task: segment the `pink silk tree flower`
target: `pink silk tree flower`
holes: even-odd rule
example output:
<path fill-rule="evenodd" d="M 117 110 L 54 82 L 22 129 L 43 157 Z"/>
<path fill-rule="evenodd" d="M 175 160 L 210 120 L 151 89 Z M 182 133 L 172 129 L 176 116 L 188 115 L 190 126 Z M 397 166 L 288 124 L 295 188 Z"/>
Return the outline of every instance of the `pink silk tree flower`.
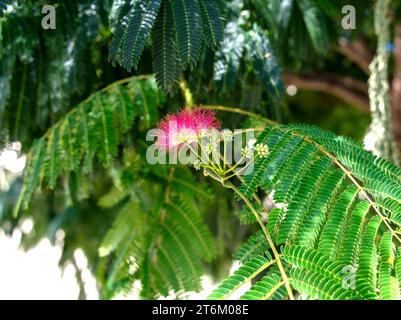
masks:
<path fill-rule="evenodd" d="M 204 131 L 220 128 L 220 121 L 217 120 L 215 111 L 214 111 L 200 107 L 196 107 L 193 109 L 184 109 L 176 114 L 169 114 L 159 123 L 156 144 L 159 149 L 166 151 L 180 146 L 185 143 L 192 143 L 198 141 Z"/>

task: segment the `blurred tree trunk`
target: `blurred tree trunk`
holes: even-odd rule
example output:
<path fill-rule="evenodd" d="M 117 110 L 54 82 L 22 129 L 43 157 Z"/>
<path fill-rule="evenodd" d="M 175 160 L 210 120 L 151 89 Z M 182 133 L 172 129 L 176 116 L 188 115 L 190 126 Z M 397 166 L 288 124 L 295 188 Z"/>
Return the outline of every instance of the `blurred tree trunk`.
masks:
<path fill-rule="evenodd" d="M 390 42 L 390 6 L 391 0 L 378 0 L 375 5 L 374 14 L 374 22 L 375 32 L 377 36 L 377 51 L 375 56 L 369 67 L 371 72 L 368 83 L 369 87 L 369 95 L 371 114 L 372 120 L 365 138 L 367 149 L 378 155 L 398 164 L 398 152 L 393 136 L 392 109 L 390 97 L 390 86 L 388 73 L 389 63 L 389 52 L 388 45 Z"/>
<path fill-rule="evenodd" d="M 394 31 L 395 35 L 394 36 L 394 76 L 392 82 L 391 98 L 392 100 L 392 126 L 394 138 L 399 148 L 401 147 L 401 24 L 397 24 Z"/>

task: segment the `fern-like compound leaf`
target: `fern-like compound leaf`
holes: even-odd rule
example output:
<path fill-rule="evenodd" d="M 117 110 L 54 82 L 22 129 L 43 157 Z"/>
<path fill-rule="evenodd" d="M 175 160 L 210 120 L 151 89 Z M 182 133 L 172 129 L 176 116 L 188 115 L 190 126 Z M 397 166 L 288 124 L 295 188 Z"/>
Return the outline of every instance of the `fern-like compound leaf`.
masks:
<path fill-rule="evenodd" d="M 395 254 L 394 245 L 392 239 L 392 235 L 390 231 L 386 231 L 383 235 L 380 242 L 379 251 L 379 271 L 378 280 L 381 298 L 381 299 L 386 300 L 393 300 L 400 299 L 399 288 L 396 278 L 392 276 L 394 266 L 395 258 Z"/>
<path fill-rule="evenodd" d="M 244 244 L 239 247 L 234 254 L 234 259 L 240 261 L 244 263 L 257 256 L 263 256 L 267 255 L 268 258 L 271 259 L 271 254 L 267 251 L 269 247 L 268 243 L 263 232 L 260 230 L 249 237 Z"/>
<path fill-rule="evenodd" d="M 125 68 L 129 71 L 134 67 L 136 69 L 142 52 L 150 35 L 162 2 L 161 0 L 148 0 L 144 1 L 137 1 L 125 2 L 121 7 L 118 16 L 121 22 L 117 27 L 116 35 L 111 46 L 109 55 L 110 59 L 115 60 L 121 64 Z"/>
<path fill-rule="evenodd" d="M 253 203 L 255 193 L 261 191 L 273 194 L 273 204 L 278 207 L 268 212 L 267 229 L 275 243 L 280 245 L 281 255 L 289 274 L 290 283 L 293 288 L 309 298 L 328 299 L 400 299 L 399 276 L 399 257 L 396 253 L 400 240 L 399 236 L 400 216 L 400 194 L 399 168 L 392 164 L 365 151 L 361 145 L 349 139 L 336 136 L 316 127 L 300 125 L 276 125 L 267 127 L 259 136 L 257 142 L 269 145 L 268 157 L 256 159 L 253 171 L 245 177 L 240 190 Z M 256 242 L 257 237 L 262 236 L 261 232 L 252 236 L 237 252 L 238 259 L 244 259 L 255 254 L 270 255 L 270 247 L 261 239 Z M 247 298 L 266 298 L 270 290 L 281 290 L 283 281 L 269 276 L 259 285 L 255 283 L 255 290 Z"/>
<path fill-rule="evenodd" d="M 203 32 L 206 44 L 215 48 L 217 48 L 220 44 L 223 39 L 224 33 L 223 19 L 223 15 L 219 7 L 218 3 L 214 0 L 208 0 L 204 1 L 199 2 L 201 10 L 202 23 L 203 27 Z"/>
<path fill-rule="evenodd" d="M 380 217 L 376 216 L 367 224 L 361 241 L 361 245 L 359 258 L 358 263 L 358 269 L 356 275 L 356 286 L 357 290 L 361 292 L 366 299 L 377 299 L 377 294 L 376 290 L 377 282 L 377 274 L 378 256 L 377 249 L 375 244 L 375 240 L 380 223 Z"/>
<path fill-rule="evenodd" d="M 192 68 L 196 65 L 201 51 L 201 33 L 198 31 L 201 30 L 201 12 L 198 0 L 189 1 L 181 0 L 172 0 L 172 5 L 175 27 L 177 37 L 178 51 L 181 63 L 184 69 L 188 66 Z"/>
<path fill-rule="evenodd" d="M 169 93 L 173 93 L 178 84 L 181 71 L 181 64 L 178 55 L 178 51 L 176 37 L 173 20 L 171 5 L 170 1 L 163 1 L 161 9 L 152 34 L 152 40 L 153 68 L 156 74 L 156 80 L 159 87 L 162 90 Z"/>
<path fill-rule="evenodd" d="M 46 158 L 44 164 L 43 173 L 42 171 L 44 177 L 48 184 L 49 188 L 53 189 L 55 188 L 57 179 L 61 172 L 62 168 L 62 146 L 60 138 L 60 129 L 56 126 L 50 133 L 47 141 L 46 154 Z"/>
<path fill-rule="evenodd" d="M 153 78 L 146 78 L 142 80 L 134 77 L 127 80 L 128 84 L 115 83 L 103 90 L 94 94 L 88 99 L 82 102 L 68 113 L 66 117 L 52 127 L 48 131 L 36 144 L 32 149 L 28 157 L 27 172 L 24 176 L 23 189 L 19 203 L 27 206 L 35 189 L 40 181 L 44 181 L 44 186 L 54 189 L 59 176 L 64 173 L 79 170 L 82 165 L 83 172 L 91 172 L 94 155 L 97 155 L 101 163 L 106 167 L 110 166 L 112 160 L 117 155 L 118 147 L 125 132 L 132 127 L 134 119 L 139 116 L 144 128 L 155 124 L 157 120 L 157 108 L 162 98 Z M 20 210 L 18 205 L 16 211 Z"/>
<path fill-rule="evenodd" d="M 272 273 L 265 276 L 260 280 L 255 283 L 245 294 L 241 296 L 240 300 L 268 300 L 273 298 L 279 289 L 283 287 L 284 283 L 281 280 L 280 275 L 276 273 Z"/>
<path fill-rule="evenodd" d="M 262 272 L 273 263 L 269 260 L 262 256 L 258 256 L 253 258 L 248 261 L 237 270 L 229 277 L 222 282 L 217 289 L 214 290 L 213 293 L 208 296 L 208 299 L 220 300 L 229 298 L 232 293 L 242 286 L 250 281 Z"/>

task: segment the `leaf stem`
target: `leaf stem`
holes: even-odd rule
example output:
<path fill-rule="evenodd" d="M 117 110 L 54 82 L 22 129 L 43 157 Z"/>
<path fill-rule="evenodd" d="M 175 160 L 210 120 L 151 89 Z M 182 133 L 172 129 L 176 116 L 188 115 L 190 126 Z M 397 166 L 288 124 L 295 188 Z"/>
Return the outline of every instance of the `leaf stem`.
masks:
<path fill-rule="evenodd" d="M 188 109 L 192 109 L 193 107 L 193 97 L 191 92 L 185 79 L 182 79 L 179 84 L 182 92 L 182 94 L 185 100 L 186 108 Z"/>
<path fill-rule="evenodd" d="M 268 242 L 278 266 L 286 288 L 290 300 L 294 300 L 294 298 L 289 281 L 284 268 L 281 261 L 280 255 L 277 250 L 273 241 L 269 233 L 256 210 L 251 203 L 247 197 L 232 183 L 227 181 L 225 182 L 220 180 L 220 181 L 224 187 L 231 189 L 242 199 L 251 211 L 255 217 L 263 231 L 264 234 Z"/>
<path fill-rule="evenodd" d="M 224 180 L 227 180 L 235 176 L 238 176 L 245 170 L 254 162 L 253 157 L 245 166 L 241 168 L 237 171 L 233 171 L 235 172 L 229 176 L 224 177 L 223 181 Z M 232 167 L 230 170 L 226 171 L 226 173 L 230 171 L 231 171 Z"/>
<path fill-rule="evenodd" d="M 227 144 L 226 146 L 226 141 L 224 138 L 223 143 L 223 170 L 226 171 L 226 159 L 227 157 L 226 152 Z"/>
<path fill-rule="evenodd" d="M 241 114 L 244 115 L 254 118 L 258 119 L 266 123 L 274 125 L 278 124 L 274 121 L 252 112 L 244 110 L 240 108 L 230 107 L 218 105 L 213 105 L 211 106 L 203 106 L 203 108 L 208 109 L 219 111 L 223 111 Z"/>

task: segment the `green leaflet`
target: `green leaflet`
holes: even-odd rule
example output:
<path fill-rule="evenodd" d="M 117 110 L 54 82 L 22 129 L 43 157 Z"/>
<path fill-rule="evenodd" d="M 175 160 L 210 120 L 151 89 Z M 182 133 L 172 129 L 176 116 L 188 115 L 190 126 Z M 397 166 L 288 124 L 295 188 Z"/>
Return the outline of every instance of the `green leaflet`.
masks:
<path fill-rule="evenodd" d="M 307 210 L 308 214 L 304 216 L 304 219 L 297 232 L 295 243 L 301 245 L 305 245 L 311 247 L 315 244 L 320 234 L 319 233 L 323 224 L 326 220 L 327 213 L 331 205 L 338 193 L 344 180 L 344 174 L 336 170 L 329 170 L 322 179 L 319 188 L 310 204 L 309 208 Z"/>
<path fill-rule="evenodd" d="M 336 156 L 339 160 L 352 169 L 355 174 L 364 177 L 369 177 L 373 178 L 380 173 L 380 178 L 385 175 L 384 179 L 390 178 L 391 181 L 398 182 L 401 174 L 401 168 L 382 158 L 376 156 L 369 152 L 366 152 L 361 144 L 356 142 L 349 138 L 343 137 L 338 137 L 334 134 L 312 125 L 296 124 L 288 126 L 293 130 L 311 138 Z M 363 162 L 365 166 L 360 165 Z M 371 170 L 374 166 L 375 170 Z"/>
<path fill-rule="evenodd" d="M 261 14 L 261 15 L 272 28 L 278 31 L 273 33 L 275 37 L 275 41 L 281 43 L 285 42 L 282 36 L 285 34 L 289 24 L 293 6 L 294 0 L 285 1 L 275 0 L 270 1 L 266 4 L 263 0 L 252 0 L 252 2 Z"/>
<path fill-rule="evenodd" d="M 208 299 L 227 299 L 235 291 L 240 287 L 254 278 L 262 272 L 273 263 L 262 256 L 258 256 L 248 261 L 237 270 L 229 277 L 222 282 L 217 289 L 214 290 L 213 293 L 208 296 Z"/>
<path fill-rule="evenodd" d="M 281 224 L 284 217 L 284 209 L 274 208 L 268 213 L 268 216 L 266 226 L 267 229 L 273 237 L 277 237 L 278 232 L 280 224 Z"/>
<path fill-rule="evenodd" d="M 234 259 L 240 261 L 244 263 L 257 256 L 263 256 L 267 255 L 268 259 L 272 259 L 270 254 L 268 251 L 269 245 L 262 230 L 260 230 L 249 237 L 244 244 L 239 247 L 234 254 Z"/>
<path fill-rule="evenodd" d="M 127 238 L 128 238 L 132 235 L 132 231 L 135 230 L 135 234 L 137 235 L 144 232 L 142 229 L 146 228 L 146 218 L 140 210 L 141 209 L 138 202 L 134 200 L 131 200 L 120 210 L 115 220 L 111 229 L 107 233 L 103 239 L 102 243 L 99 248 L 99 256 L 101 257 L 109 255 L 113 251 Z"/>
<path fill-rule="evenodd" d="M 284 146 L 280 148 L 275 148 L 273 152 L 270 153 L 268 165 L 266 167 L 262 177 L 261 188 L 266 191 L 270 191 L 276 186 L 278 181 L 282 178 L 284 166 L 286 166 L 289 158 L 296 154 L 301 143 L 301 139 L 295 139 L 290 141 Z"/>
<path fill-rule="evenodd" d="M 161 90 L 169 93 L 173 93 L 178 84 L 181 71 L 181 67 L 178 55 L 175 31 L 171 22 L 173 18 L 172 14 L 171 3 L 168 1 L 163 1 L 161 9 L 152 34 L 152 42 L 153 68 L 156 74 L 156 81 Z"/>
<path fill-rule="evenodd" d="M 291 271 L 291 280 L 295 288 L 313 298 L 317 298 L 325 300 L 330 299 L 354 299 L 358 297 L 358 292 L 352 288 L 347 288 L 344 284 L 345 268 L 347 266 L 330 259 L 330 257 L 319 251 L 298 246 L 291 246 L 284 249 L 283 259 L 291 264 L 293 268 Z"/>
<path fill-rule="evenodd" d="M 108 167 L 111 163 L 112 158 L 116 157 L 117 151 L 117 128 L 115 127 L 116 119 L 114 111 L 111 105 L 104 103 L 104 98 L 98 95 L 94 97 L 94 103 L 97 107 L 93 111 L 95 122 L 95 127 L 98 128 L 98 136 L 97 134 L 98 141 L 97 145 L 99 146 L 98 153 L 98 157 L 105 167 Z"/>
<path fill-rule="evenodd" d="M 111 95 L 108 100 L 112 104 L 116 105 L 112 108 L 116 110 L 119 117 L 119 127 L 121 131 L 120 134 L 126 133 L 131 127 L 135 118 L 138 113 L 138 111 L 134 106 L 131 99 L 130 95 L 130 91 L 126 87 L 122 86 L 113 86 L 113 92 L 117 93 Z"/>
<path fill-rule="evenodd" d="M 283 56 L 291 58 L 295 60 L 295 65 L 301 66 L 297 60 L 307 61 L 314 52 L 321 55 L 327 52 L 329 41 L 329 34 L 327 26 L 329 23 L 328 17 L 334 18 L 333 15 L 337 18 L 338 13 L 336 8 L 329 1 L 319 0 L 290 0 L 286 1 L 276 0 L 271 0 L 267 2 L 260 0 L 252 0 L 251 2 L 260 16 L 268 26 L 272 40 Z"/>
<path fill-rule="evenodd" d="M 290 159 L 285 162 L 284 171 L 281 177 L 280 184 L 276 186 L 276 189 L 274 195 L 274 200 L 278 203 L 283 203 L 291 199 L 291 197 L 295 194 L 300 183 L 310 166 L 313 162 L 315 154 L 317 150 L 314 146 L 306 144 L 301 144 L 300 148 L 294 152 Z"/>
<path fill-rule="evenodd" d="M 331 278 L 335 281 L 340 281 L 342 278 L 341 270 L 344 265 L 341 264 L 331 259 L 324 253 L 319 250 L 314 249 L 310 249 L 296 245 L 285 247 L 283 251 L 283 259 L 291 264 L 293 267 L 300 268 L 306 271 L 315 271 L 322 274 L 327 277 Z"/>
<path fill-rule="evenodd" d="M 280 151 L 282 146 L 285 146 L 290 138 L 291 137 L 284 132 L 269 128 L 266 128 L 264 132 L 258 137 L 257 143 L 264 143 L 268 145 L 270 152 L 270 156 L 265 158 L 260 158 L 255 161 L 255 165 L 253 170 L 251 174 L 246 175 L 244 178 L 245 183 L 241 187 L 241 191 L 248 197 L 257 190 L 257 188 L 261 185 L 263 176 L 262 175 L 269 164 L 271 159 L 274 157 L 275 153 Z M 271 135 L 270 130 L 272 130 Z"/>
<path fill-rule="evenodd" d="M 194 248 L 189 249 L 187 245 L 187 238 L 182 238 L 177 227 L 166 223 L 161 226 L 161 237 L 166 240 L 164 243 L 160 244 L 161 249 L 157 252 L 161 251 L 170 258 L 173 263 L 175 272 L 184 284 L 184 289 L 189 290 L 194 290 L 196 291 L 200 289 L 200 277 L 202 273 L 201 259 L 195 253 Z M 168 288 L 171 283 L 167 282 L 162 285 Z M 160 263 L 157 264 L 161 268 L 164 266 Z M 178 291 L 177 288 L 174 289 Z"/>
<path fill-rule="evenodd" d="M 181 230 L 181 231 L 186 230 L 185 234 L 191 237 L 187 240 L 193 242 L 195 249 L 201 257 L 202 255 L 206 261 L 210 261 L 216 253 L 214 250 L 214 245 L 212 242 L 212 238 L 210 233 L 206 226 L 202 224 L 202 220 L 200 214 L 194 210 L 184 203 L 180 205 L 175 205 L 174 203 L 170 203 L 166 209 L 168 213 L 168 219 L 173 219 L 177 225 L 177 228 Z"/>
<path fill-rule="evenodd" d="M 384 233 L 380 242 L 379 251 L 379 274 L 378 279 L 381 299 L 386 300 L 393 300 L 400 299 L 400 291 L 398 283 L 396 278 L 392 276 L 392 272 L 394 265 L 395 258 L 395 254 L 394 245 L 392 241 L 392 234 L 388 231 Z"/>
<path fill-rule="evenodd" d="M 125 34 L 125 28 L 118 25 L 119 24 L 126 27 L 128 23 L 129 18 L 128 14 L 131 8 L 131 1 L 129 0 L 123 0 L 119 8 L 117 16 L 117 23 L 114 23 L 115 30 L 114 33 L 114 37 L 112 41 L 111 45 L 109 49 L 109 60 L 112 60 L 117 58 L 117 54 L 119 53 L 120 47 L 122 43 L 124 34 Z"/>
<path fill-rule="evenodd" d="M 280 275 L 276 273 L 272 273 L 265 276 L 260 280 L 253 285 L 245 294 L 241 296 L 240 300 L 265 300 L 272 299 L 280 288 L 282 288 L 283 284 L 281 280 Z"/>
<path fill-rule="evenodd" d="M 79 149 L 77 150 L 80 158 L 84 156 L 84 171 L 88 172 L 92 172 L 92 165 L 93 159 L 98 147 L 97 131 L 95 128 L 94 120 L 90 112 L 94 107 L 91 100 L 88 103 L 82 104 L 77 107 L 77 110 L 79 121 L 77 121 L 79 124 L 78 135 L 81 139 L 81 143 Z"/>
<path fill-rule="evenodd" d="M 219 8 L 219 4 L 213 0 L 208 1 L 199 1 L 199 3 L 201 10 L 202 23 L 203 27 L 203 32 L 205 39 L 207 45 L 215 48 L 219 45 L 223 38 L 224 31 L 223 24 L 224 21 Z"/>
<path fill-rule="evenodd" d="M 382 202 L 383 208 L 385 208 L 387 212 L 387 216 L 399 227 L 401 226 L 401 206 L 398 202 L 393 200 L 390 198 L 384 198 Z"/>
<path fill-rule="evenodd" d="M 24 177 L 24 184 L 21 193 L 20 197 L 16 206 L 14 215 L 18 214 L 19 207 L 22 203 L 24 208 L 27 208 L 30 200 L 41 178 L 41 173 L 43 169 L 43 164 L 45 160 L 46 155 L 45 148 L 45 144 L 43 140 L 37 140 L 34 144 L 28 156 L 27 161 L 27 166 L 25 170 Z"/>
<path fill-rule="evenodd" d="M 56 126 L 50 133 L 47 141 L 46 154 L 43 171 L 42 173 L 45 180 L 47 182 L 50 189 L 55 189 L 57 179 L 61 172 L 62 168 L 62 147 L 60 139 L 60 129 Z"/>
<path fill-rule="evenodd" d="M 87 96 L 90 92 L 91 84 L 98 81 L 95 76 L 95 53 L 90 50 L 93 46 L 95 37 L 100 36 L 100 17 L 109 7 L 110 3 L 100 3 L 90 15 L 86 14 L 90 6 L 90 2 L 80 3 L 76 1 L 68 3 L 61 3 L 57 8 L 57 23 L 64 26 L 60 32 L 47 32 L 40 27 L 42 16 L 39 5 L 31 0 L 18 7 L 13 0 L 12 9 L 5 19 L 1 21 L 0 40 L 1 70 L 2 78 L 1 82 L 2 90 L 0 101 L 0 127 L 9 131 L 12 139 L 18 139 L 25 147 L 30 147 L 34 136 L 36 139 L 43 130 L 60 119 L 67 109 L 77 98 Z"/>
<path fill-rule="evenodd" d="M 67 115 L 62 127 L 62 138 L 63 148 L 66 153 L 66 166 L 70 171 L 74 171 L 78 167 L 79 163 L 79 152 L 76 151 L 79 150 L 79 141 L 77 133 L 78 127 L 73 118 L 69 115 Z"/>
<path fill-rule="evenodd" d="M 135 81 L 135 77 L 127 84 L 127 89 L 129 90 L 133 105 L 133 107 L 136 111 L 141 121 L 141 128 L 148 129 L 157 124 L 157 108 L 160 103 L 160 94 L 157 88 L 155 80 L 151 78 L 147 81 Z"/>
<path fill-rule="evenodd" d="M 179 0 L 172 0 L 172 4 L 175 27 L 177 38 L 178 51 L 181 62 L 185 69 L 187 66 L 194 67 L 200 55 L 201 43 L 201 34 L 199 31 L 201 28 L 201 14 L 198 0 L 191 1 Z"/>
<path fill-rule="evenodd" d="M 369 203 L 366 200 L 357 204 L 352 212 L 346 227 L 345 230 L 343 240 L 339 252 L 338 258 L 340 262 L 347 265 L 351 265 L 355 266 L 359 247 L 362 234 L 363 223 L 365 217 L 369 211 L 370 207 Z"/>
<path fill-rule="evenodd" d="M 136 69 L 141 54 L 155 22 L 157 14 L 160 8 L 161 0 L 148 0 L 144 1 L 124 1 L 119 9 L 118 17 L 119 23 L 116 25 L 115 36 L 112 43 L 109 54 L 109 59 L 119 62 L 121 65 L 129 71 L 134 67 Z"/>
<path fill-rule="evenodd" d="M 381 222 L 380 217 L 376 216 L 368 223 L 366 227 L 362 238 L 358 263 L 358 269 L 356 275 L 356 286 L 357 290 L 361 292 L 366 299 L 377 299 L 376 289 L 377 273 L 376 275 L 377 268 L 378 256 L 376 247 L 375 242 L 376 235 Z"/>
<path fill-rule="evenodd" d="M 309 271 L 305 272 L 300 269 L 292 269 L 290 274 L 291 278 L 291 282 L 296 289 L 306 294 L 313 299 L 330 300 L 334 300 L 355 299 L 355 297 L 351 295 L 353 293 L 348 291 L 343 288 L 341 282 L 334 280 L 314 271 Z"/>
<path fill-rule="evenodd" d="M 296 198 L 303 197 L 303 202 L 296 200 L 292 201 L 284 215 L 283 221 L 279 229 L 277 240 L 278 243 L 283 243 L 287 241 L 291 241 L 300 225 L 307 210 L 309 204 L 323 175 L 330 165 L 330 163 L 326 158 L 321 158 L 313 163 L 299 187 Z"/>
<path fill-rule="evenodd" d="M 342 235 L 341 233 L 344 228 L 345 223 L 353 204 L 354 200 L 357 195 L 358 189 L 354 186 L 350 186 L 340 195 L 331 212 L 323 229 L 319 245 L 319 249 L 327 254 L 332 258 L 335 257 L 338 250 L 338 246 Z"/>
<path fill-rule="evenodd" d="M 147 39 L 150 34 L 161 4 L 161 0 L 148 0 L 145 5 L 137 0 L 130 12 L 131 16 L 127 28 L 125 37 L 122 48 L 122 56 L 123 66 L 130 72 L 132 65 L 136 70 L 140 55 L 145 45 Z"/>

